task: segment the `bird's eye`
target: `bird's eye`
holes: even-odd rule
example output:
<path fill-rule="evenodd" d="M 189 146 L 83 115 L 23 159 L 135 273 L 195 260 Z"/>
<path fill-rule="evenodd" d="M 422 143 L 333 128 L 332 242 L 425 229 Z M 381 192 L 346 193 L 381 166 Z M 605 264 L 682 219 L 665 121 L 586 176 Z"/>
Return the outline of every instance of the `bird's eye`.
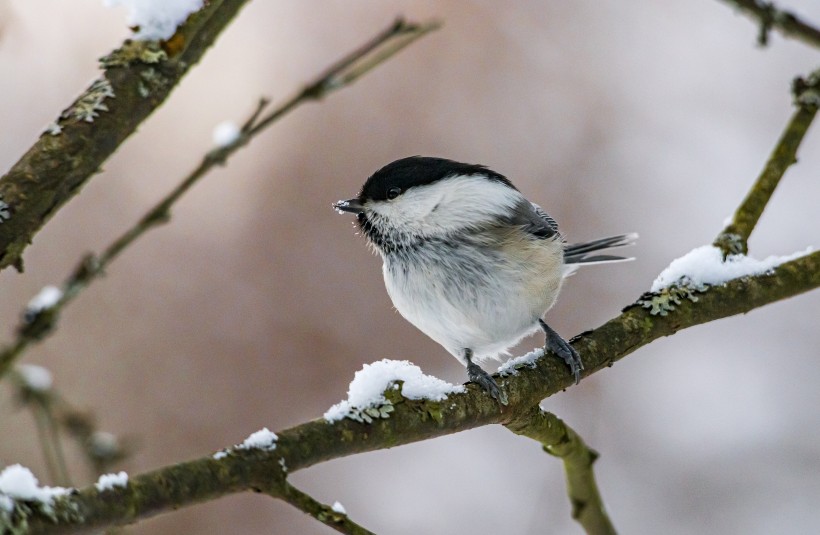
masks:
<path fill-rule="evenodd" d="M 398 187 L 391 187 L 387 192 L 387 198 L 391 200 L 396 198 L 397 197 L 401 194 L 401 189 Z"/>

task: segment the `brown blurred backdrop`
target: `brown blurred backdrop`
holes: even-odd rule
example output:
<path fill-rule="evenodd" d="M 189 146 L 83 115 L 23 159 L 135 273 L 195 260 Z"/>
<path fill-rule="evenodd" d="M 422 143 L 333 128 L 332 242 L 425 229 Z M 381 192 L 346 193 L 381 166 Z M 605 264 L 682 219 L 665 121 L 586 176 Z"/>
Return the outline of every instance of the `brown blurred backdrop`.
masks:
<path fill-rule="evenodd" d="M 817 67 L 820 52 L 774 34 L 767 50 L 755 46 L 756 26 L 716 0 L 606 2 L 314 1 L 251 3 L 166 103 L 37 237 L 25 255 L 26 273 L 0 272 L 0 340 L 10 339 L 22 305 L 44 285 L 61 282 L 85 251 L 98 251 L 131 224 L 195 165 L 211 144 L 211 130 L 220 121 L 244 119 L 262 94 L 279 100 L 402 14 L 412 19 L 440 18 L 446 25 L 341 93 L 296 110 L 194 189 L 174 210 L 173 221 L 135 245 L 63 315 L 58 333 L 23 359 L 52 369 L 57 387 L 72 403 L 94 409 L 104 429 L 135 439 L 139 450 L 121 467 L 132 474 L 215 451 L 264 426 L 277 430 L 318 416 L 341 398 L 360 365 L 385 357 L 410 359 L 430 374 L 461 383 L 466 373 L 458 363 L 393 312 L 381 281 L 380 262 L 329 203 L 353 195 L 371 172 L 395 158 L 414 154 L 437 155 L 488 165 L 503 173 L 558 220 L 572 241 L 632 230 L 642 234 L 635 263 L 586 270 L 572 278 L 548 320 L 567 337 L 605 322 L 644 291 L 668 261 L 712 240 L 753 181 L 791 113 L 789 82 Z M 660 340 L 544 404 L 576 428 L 602 456 L 596 466 L 607 507 L 622 533 L 809 533 L 820 523 L 820 333 L 818 292 Z M 378 533 L 580 533 L 570 518 L 560 462 L 545 455 L 535 443 L 493 427 L 419 444 L 330 462 L 293 475 L 294 482 L 325 502 L 341 501 L 352 517 Z M 5 172 L 55 116 L 96 76 L 96 61 L 127 36 L 124 11 L 102 8 L 100 0 L 0 0 L 0 161 Z M 820 240 L 820 127 L 815 125 L 752 238 L 751 253 L 757 257 L 794 252 Z M 264 497 L 243 494 L 150 520 L 127 531 L 140 534 L 331 533 L 292 508 Z M 0 389 L 0 465 L 21 462 L 47 481 L 30 414 L 17 411 L 8 386 Z M 814 0 L 789 0 L 789 7 L 820 23 L 820 5 Z M 78 485 L 93 481 L 75 454 L 72 471 Z M 521 352 L 544 342 L 540 337 L 526 340 Z"/>

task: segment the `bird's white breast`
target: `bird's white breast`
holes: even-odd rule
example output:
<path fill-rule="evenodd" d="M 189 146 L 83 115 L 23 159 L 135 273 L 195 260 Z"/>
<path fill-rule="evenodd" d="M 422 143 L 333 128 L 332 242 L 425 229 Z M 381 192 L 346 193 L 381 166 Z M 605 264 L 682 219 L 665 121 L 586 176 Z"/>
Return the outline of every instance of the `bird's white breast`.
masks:
<path fill-rule="evenodd" d="M 488 230 L 457 240 L 431 240 L 418 247 L 412 255 L 383 255 L 384 263 L 383 271 L 386 287 L 396 309 L 410 322 L 457 357 L 461 358 L 463 349 L 472 349 L 476 359 L 495 357 L 505 352 L 522 338 L 538 329 L 538 320 L 555 302 L 562 283 L 563 245 L 559 240 L 536 239 L 508 229 Z"/>

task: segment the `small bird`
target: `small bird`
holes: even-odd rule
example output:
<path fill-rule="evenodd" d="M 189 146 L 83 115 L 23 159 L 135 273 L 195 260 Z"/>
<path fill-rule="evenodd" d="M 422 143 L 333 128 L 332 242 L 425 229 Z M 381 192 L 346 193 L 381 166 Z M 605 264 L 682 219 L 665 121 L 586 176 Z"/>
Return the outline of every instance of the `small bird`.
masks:
<path fill-rule="evenodd" d="M 582 265 L 632 260 L 619 256 L 592 254 L 600 250 L 630 245 L 637 239 L 637 234 L 626 234 L 570 245 L 565 243 L 553 218 L 537 205 L 527 200 L 506 177 L 484 166 L 431 157 L 413 156 L 392 162 L 370 175 L 356 198 L 335 202 L 336 211 L 356 214 L 360 230 L 382 258 L 385 287 L 395 307 L 402 316 L 457 358 L 467 369 L 468 378 L 505 406 L 508 398 L 493 378 L 476 363 L 508 353 L 509 348 L 541 328 L 547 337 L 545 347 L 563 359 L 578 383 L 583 366 L 579 353 L 541 318 L 554 305 L 564 279 Z"/>

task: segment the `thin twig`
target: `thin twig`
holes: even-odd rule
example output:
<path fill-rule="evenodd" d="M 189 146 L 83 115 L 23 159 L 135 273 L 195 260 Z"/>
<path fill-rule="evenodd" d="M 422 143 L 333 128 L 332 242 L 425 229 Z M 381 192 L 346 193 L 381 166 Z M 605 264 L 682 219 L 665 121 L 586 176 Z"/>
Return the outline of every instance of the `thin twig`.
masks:
<path fill-rule="evenodd" d="M 47 471 L 51 481 L 61 486 L 67 486 L 71 484 L 63 448 L 59 436 L 59 424 L 55 418 L 52 405 L 53 399 L 51 386 L 37 383 L 36 379 L 30 380 L 30 376 L 15 368 L 10 374 L 10 378 L 17 389 L 16 396 L 20 404 L 30 409 L 34 420 L 40 446 Z"/>
<path fill-rule="evenodd" d="M 440 22 L 434 21 L 422 24 L 409 23 L 399 18 L 392 25 L 358 49 L 338 61 L 278 108 L 260 120 L 249 129 L 248 136 L 254 135 L 304 101 L 321 99 L 333 91 L 351 84 L 364 74 L 368 72 L 423 36 L 441 27 Z"/>
<path fill-rule="evenodd" d="M 784 36 L 793 38 L 820 49 L 820 29 L 805 22 L 791 12 L 778 9 L 773 3 L 759 0 L 721 0 L 726 3 L 734 6 L 742 12 L 757 21 L 759 25 L 758 42 L 761 46 L 767 45 L 769 32 L 773 28 L 779 30 Z"/>
<path fill-rule="evenodd" d="M 51 445 L 58 475 L 55 479 L 56 483 L 61 486 L 72 486 L 71 478 L 69 473 L 63 446 L 59 431 L 59 425 L 50 404 L 46 403 L 41 405 L 41 410 L 47 425 L 48 438 Z"/>
<path fill-rule="evenodd" d="M 75 441 L 78 448 L 83 454 L 88 464 L 90 474 L 95 477 L 109 469 L 112 464 L 127 457 L 128 453 L 119 443 L 119 439 L 108 433 L 103 433 L 98 430 L 93 416 L 76 409 L 60 395 L 59 391 L 53 386 L 44 391 L 33 388 L 18 369 L 13 368 L 8 375 L 18 390 L 17 396 L 21 404 L 31 409 L 36 423 L 40 442 L 48 472 L 53 482 L 61 486 L 70 486 L 71 482 L 60 434 L 60 429 L 70 438 Z"/>
<path fill-rule="evenodd" d="M 37 434 L 42 456 L 45 463 L 47 473 L 50 479 L 56 484 L 63 486 L 68 484 L 63 478 L 63 474 L 56 457 L 54 448 L 52 442 L 52 435 L 49 430 L 49 423 L 42 405 L 35 403 L 32 406 L 32 414 L 34 418 Z"/>
<path fill-rule="evenodd" d="M 354 82 L 358 77 L 374 68 L 412 42 L 439 27 L 439 23 L 412 24 L 399 19 L 388 28 L 355 52 L 346 56 L 333 65 L 303 90 L 260 119 L 260 115 L 269 102 L 265 99 L 261 99 L 255 110 L 244 124 L 239 137 L 232 143 L 212 150 L 202 159 L 201 163 L 164 198 L 144 215 L 138 222 L 110 244 L 99 256 L 86 256 L 64 284 L 62 297 L 51 307 L 19 326 L 17 339 L 0 351 L 0 378 L 6 373 L 13 361 L 21 355 L 30 344 L 41 340 L 51 333 L 60 312 L 84 288 L 103 273 L 105 268 L 124 250 L 149 230 L 168 221 L 171 208 L 184 193 L 213 168 L 224 163 L 226 159 L 275 121 L 299 105 L 306 102 L 319 99 Z"/>
<path fill-rule="evenodd" d="M 293 486 L 284 480 L 284 490 L 270 494 L 276 498 L 280 498 L 326 525 L 341 533 L 352 535 L 375 535 L 374 533 L 359 525 L 353 521 L 344 513 L 336 511 L 331 507 L 321 503 L 302 491 Z"/>
<path fill-rule="evenodd" d="M 735 212 L 730 223 L 726 227 L 716 238 L 713 244 L 723 250 L 724 255 L 735 254 L 746 254 L 748 250 L 748 240 L 777 186 L 788 168 L 797 161 L 796 153 L 806 133 L 817 113 L 820 102 L 820 70 L 817 70 L 805 79 L 799 78 L 794 83 L 795 102 L 797 107 L 759 176 L 749 192 Z"/>
<path fill-rule="evenodd" d="M 588 447 L 577 433 L 556 416 L 535 406 L 530 410 L 525 412 L 505 425 L 514 433 L 531 438 L 541 443 L 545 451 L 563 460 L 566 477 L 567 491 L 572 507 L 572 517 L 582 525 L 586 533 L 597 535 L 614 535 L 616 531 L 606 512 L 595 478 L 592 466 L 598 457 L 597 453 Z"/>

